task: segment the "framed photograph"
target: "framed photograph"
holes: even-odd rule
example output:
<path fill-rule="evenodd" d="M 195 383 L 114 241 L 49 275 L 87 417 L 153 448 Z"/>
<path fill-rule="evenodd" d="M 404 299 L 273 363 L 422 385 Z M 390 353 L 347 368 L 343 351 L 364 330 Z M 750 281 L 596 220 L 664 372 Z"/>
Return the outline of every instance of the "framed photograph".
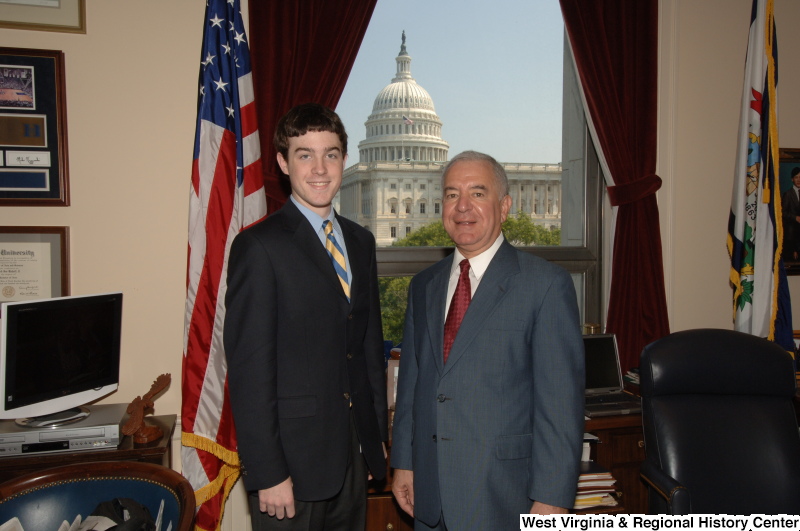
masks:
<path fill-rule="evenodd" d="M 86 0 L 0 0 L 0 28 L 76 33 L 86 33 Z"/>
<path fill-rule="evenodd" d="M 779 176 L 784 238 L 783 239 L 783 258 L 787 274 L 794 275 L 800 275 L 800 148 L 780 148 L 779 153 Z"/>
<path fill-rule="evenodd" d="M 64 55 L 61 51 L 6 48 L 0 48 L 0 206 L 69 206 L 67 132 L 64 69 Z"/>
<path fill-rule="evenodd" d="M 2 226 L 0 230 L 0 302 L 10 302 L 51 298 L 69 295 L 69 227 L 20 227 Z"/>

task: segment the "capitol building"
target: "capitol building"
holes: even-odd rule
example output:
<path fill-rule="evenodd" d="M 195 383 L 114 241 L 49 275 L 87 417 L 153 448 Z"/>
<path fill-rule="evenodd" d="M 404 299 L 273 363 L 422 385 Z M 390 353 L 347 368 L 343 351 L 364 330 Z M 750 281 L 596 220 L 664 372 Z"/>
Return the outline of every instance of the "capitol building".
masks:
<path fill-rule="evenodd" d="M 375 235 L 378 246 L 387 246 L 425 225 L 441 219 L 442 192 L 441 187 L 441 171 L 448 158 L 449 145 L 442 137 L 443 123 L 436 113 L 433 100 L 426 90 L 415 81 L 411 74 L 411 57 L 407 51 L 403 32 L 402 46 L 396 60 L 396 73 L 390 84 L 380 91 L 374 101 L 372 112 L 365 123 L 367 138 L 358 144 L 359 162 L 344 171 L 337 210 L 341 215 L 362 225 Z M 508 176 L 512 201 L 511 216 L 522 210 L 537 224 L 547 228 L 561 227 L 561 164 L 519 163 L 501 162 Z"/>

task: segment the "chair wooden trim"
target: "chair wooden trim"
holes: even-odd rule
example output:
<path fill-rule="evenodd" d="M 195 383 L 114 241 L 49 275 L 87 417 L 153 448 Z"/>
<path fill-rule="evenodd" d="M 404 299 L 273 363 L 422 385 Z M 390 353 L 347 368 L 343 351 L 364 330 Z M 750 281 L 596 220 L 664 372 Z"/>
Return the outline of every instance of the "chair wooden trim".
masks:
<path fill-rule="evenodd" d="M 85 481 L 104 480 L 138 480 L 155 484 L 170 491 L 175 497 L 181 509 L 176 531 L 191 531 L 193 524 L 196 500 L 193 488 L 186 478 L 170 468 L 150 463 L 131 461 L 100 461 L 68 465 L 46 469 L 26 474 L 0 484 L 0 505 L 31 492 L 53 486 Z"/>

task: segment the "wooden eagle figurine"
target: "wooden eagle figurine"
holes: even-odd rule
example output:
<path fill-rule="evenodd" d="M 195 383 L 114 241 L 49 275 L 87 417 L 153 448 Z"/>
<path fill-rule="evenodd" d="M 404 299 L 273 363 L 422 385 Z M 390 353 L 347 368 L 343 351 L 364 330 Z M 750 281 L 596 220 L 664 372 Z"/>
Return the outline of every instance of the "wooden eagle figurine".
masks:
<path fill-rule="evenodd" d="M 158 426 L 150 425 L 145 422 L 145 415 L 153 409 L 154 405 L 155 396 L 168 387 L 171 381 L 171 375 L 169 373 L 158 376 L 147 393 L 142 396 L 138 396 L 131 402 L 127 408 L 129 419 L 122 428 L 122 433 L 133 437 L 135 443 L 140 444 L 148 443 L 159 439 L 163 436 L 163 432 Z"/>

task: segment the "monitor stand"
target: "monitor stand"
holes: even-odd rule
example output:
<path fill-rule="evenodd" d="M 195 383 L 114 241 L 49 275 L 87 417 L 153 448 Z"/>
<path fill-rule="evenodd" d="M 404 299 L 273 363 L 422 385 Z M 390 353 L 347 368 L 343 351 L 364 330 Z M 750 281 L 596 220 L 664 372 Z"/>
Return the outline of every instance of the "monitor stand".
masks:
<path fill-rule="evenodd" d="M 69 409 L 48 415 L 26 418 L 20 418 L 15 421 L 18 426 L 28 428 L 53 428 L 73 423 L 87 418 L 90 414 L 90 410 L 82 406 Z"/>

